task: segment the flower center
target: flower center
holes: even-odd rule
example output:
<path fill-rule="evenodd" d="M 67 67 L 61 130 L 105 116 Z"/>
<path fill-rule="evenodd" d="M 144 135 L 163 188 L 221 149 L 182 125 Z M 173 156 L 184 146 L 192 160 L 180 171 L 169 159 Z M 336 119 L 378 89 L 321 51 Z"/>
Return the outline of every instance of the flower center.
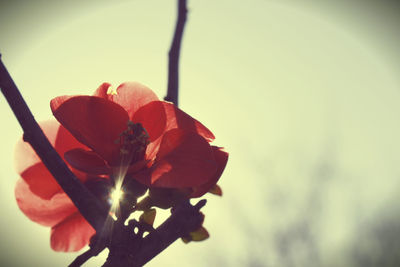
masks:
<path fill-rule="evenodd" d="M 129 165 L 140 160 L 144 159 L 145 153 L 146 148 L 149 143 L 149 136 L 146 130 L 141 123 L 135 123 L 129 120 L 127 123 L 127 129 L 120 134 L 120 138 L 116 140 L 116 144 L 120 144 L 120 155 L 121 159 Z"/>

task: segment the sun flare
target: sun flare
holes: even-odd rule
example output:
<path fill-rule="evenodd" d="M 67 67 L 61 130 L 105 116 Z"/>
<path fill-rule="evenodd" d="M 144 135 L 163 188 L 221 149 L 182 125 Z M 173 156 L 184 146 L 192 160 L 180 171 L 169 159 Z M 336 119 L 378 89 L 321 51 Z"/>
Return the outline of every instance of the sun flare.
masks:
<path fill-rule="evenodd" d="M 124 193 L 122 186 L 122 180 L 120 179 L 118 179 L 115 186 L 110 192 L 109 196 L 109 200 L 111 205 L 111 210 L 115 212 L 115 209 L 119 207 L 119 204 L 123 197 Z"/>
<path fill-rule="evenodd" d="M 111 199 L 112 203 L 114 203 L 118 202 L 122 199 L 123 193 L 124 192 L 120 189 L 114 189 L 111 194 Z"/>

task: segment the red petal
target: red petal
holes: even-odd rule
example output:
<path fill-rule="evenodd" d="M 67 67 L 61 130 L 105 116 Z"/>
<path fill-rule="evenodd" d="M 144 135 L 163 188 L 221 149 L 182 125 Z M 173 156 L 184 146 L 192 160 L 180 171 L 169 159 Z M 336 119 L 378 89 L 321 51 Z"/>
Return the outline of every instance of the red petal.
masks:
<path fill-rule="evenodd" d="M 76 96 L 66 101 L 52 112 L 59 122 L 75 136 L 75 138 L 95 151 L 100 156 L 111 164 L 118 159 L 119 151 L 119 147 L 115 142 L 119 137 L 120 133 L 127 128 L 128 115 L 125 110 L 120 106 L 112 102 L 99 97 L 83 96 Z M 52 103 L 57 101 L 57 98 L 52 100 Z"/>
<path fill-rule="evenodd" d="M 78 251 L 88 244 L 95 231 L 87 222 L 82 216 L 79 212 L 76 212 L 52 228 L 51 233 L 51 246 L 53 250 L 67 252 Z"/>
<path fill-rule="evenodd" d="M 78 96 L 76 95 L 63 95 L 65 96 L 60 96 L 55 98 L 51 100 L 50 105 L 51 109 L 53 112 L 57 109 L 65 102 L 72 98 Z"/>
<path fill-rule="evenodd" d="M 199 187 L 193 188 L 194 190 L 190 197 L 193 198 L 200 197 L 206 193 L 217 183 L 223 172 L 226 166 L 228 158 L 228 153 L 222 150 L 223 148 L 212 146 L 213 151 L 215 159 L 217 165 L 217 169 L 215 173 L 209 181 Z"/>
<path fill-rule="evenodd" d="M 146 149 L 146 159 L 151 160 L 151 161 L 155 159 L 156 156 L 162 140 L 162 135 L 161 137 L 154 141 L 149 143 Z"/>
<path fill-rule="evenodd" d="M 25 170 L 21 175 L 21 176 L 29 186 L 30 190 L 36 195 L 44 199 L 48 200 L 52 198 L 55 194 L 62 191 L 61 187 L 59 185 L 48 170 L 46 166 L 42 163 L 39 163 Z"/>
<path fill-rule="evenodd" d="M 64 219 L 69 216 L 73 213 L 77 211 L 75 206 L 65 193 L 61 193 L 54 195 L 50 200 L 45 200 L 37 196 L 30 190 L 28 184 L 22 179 L 18 179 L 15 189 L 15 194 L 18 206 L 21 210 L 27 217 L 33 221 L 45 226 L 53 226 L 57 224 Z"/>
<path fill-rule="evenodd" d="M 151 141 L 156 140 L 164 131 L 166 123 L 166 115 L 164 109 L 163 102 L 159 101 L 154 101 L 147 104 L 136 111 L 131 120 L 136 123 L 141 123 L 148 133 Z"/>
<path fill-rule="evenodd" d="M 211 186 L 211 189 L 208 190 L 208 192 L 215 195 L 222 196 L 223 193 L 221 187 L 219 185 L 215 184 L 212 188 Z"/>
<path fill-rule="evenodd" d="M 74 148 L 78 148 L 87 149 L 87 146 L 86 146 L 78 141 L 70 132 L 61 125 L 60 126 L 54 146 L 56 150 L 65 161 L 64 156 L 65 152 L 66 152 Z"/>
<path fill-rule="evenodd" d="M 166 123 L 165 127 L 164 132 L 166 132 L 172 129 L 178 128 L 187 131 L 196 133 L 203 137 L 209 142 L 215 139 L 214 135 L 211 131 L 198 121 L 189 115 L 172 104 L 167 102 L 161 102 L 163 103 L 166 116 Z M 147 159 L 154 159 L 161 143 L 161 138 L 153 141 L 147 146 L 146 155 Z"/>
<path fill-rule="evenodd" d="M 17 144 L 15 152 L 16 170 L 29 185 L 31 191 L 39 197 L 49 200 L 56 193 L 61 192 L 61 188 L 29 144 L 20 139 Z M 52 121 L 41 122 L 40 125 L 45 134 L 58 153 L 63 157 L 64 152 L 74 147 L 83 147 L 83 145 L 76 140 L 67 130 L 54 120 Z M 82 179 L 84 177 L 77 177 Z M 79 175 L 77 172 L 74 173 Z"/>
<path fill-rule="evenodd" d="M 63 192 L 62 189 L 44 164 L 40 162 L 25 170 L 21 175 L 24 181 L 29 185 L 29 189 L 36 195 L 41 198 L 46 200 L 50 200 L 54 195 L 58 193 Z M 87 175 L 76 170 L 73 170 L 73 172 L 78 179 L 85 182 Z"/>
<path fill-rule="evenodd" d="M 153 101 L 158 101 L 159 99 L 152 90 L 145 86 L 139 83 L 135 82 L 127 82 L 120 85 L 116 90 L 116 92 L 112 93 L 108 92 L 111 85 L 107 83 L 103 83 L 96 91 L 94 95 L 102 97 L 114 102 L 122 106 L 128 113 L 130 118 L 132 119 L 135 112 L 141 107 Z"/>
<path fill-rule="evenodd" d="M 64 153 L 68 150 L 79 147 L 86 147 L 80 143 L 62 126 L 55 120 L 50 121 L 40 122 L 39 124 L 41 128 L 49 140 L 61 157 L 63 157 Z M 35 151 L 31 148 L 30 144 L 25 142 L 21 139 L 17 143 L 15 151 L 15 161 L 16 171 L 20 174 L 30 167 L 40 162 L 41 162 Z"/>
<path fill-rule="evenodd" d="M 104 160 L 98 156 L 95 152 L 91 151 L 83 150 L 85 149 L 77 148 L 79 149 L 74 149 L 67 151 L 64 155 L 65 159 L 71 166 L 83 172 L 95 175 L 105 174 L 109 174 L 109 168 L 106 164 Z"/>
<path fill-rule="evenodd" d="M 129 166 L 127 173 L 129 173 L 129 174 L 137 172 L 144 168 L 150 161 L 148 160 L 143 160 L 139 161 L 135 163 L 134 164 Z"/>
<path fill-rule="evenodd" d="M 197 134 L 183 131 L 179 129 L 174 129 L 167 132 L 164 136 L 159 149 L 155 162 L 149 171 L 138 174 L 133 176 L 142 183 L 157 187 L 179 188 L 192 187 L 198 186 L 207 182 L 216 170 L 216 165 L 211 147 L 205 139 Z"/>
<path fill-rule="evenodd" d="M 178 128 L 183 130 L 188 131 L 194 132 L 205 138 L 209 142 L 215 139 L 214 135 L 211 131 L 198 121 L 189 115 L 172 104 L 167 102 L 163 102 L 165 110 L 167 117 L 167 124 L 165 130 L 166 131 L 174 128 Z"/>
<path fill-rule="evenodd" d="M 108 90 L 111 86 L 111 84 L 106 82 L 104 83 L 102 83 L 97 89 L 93 95 L 96 96 L 108 99 Z"/>

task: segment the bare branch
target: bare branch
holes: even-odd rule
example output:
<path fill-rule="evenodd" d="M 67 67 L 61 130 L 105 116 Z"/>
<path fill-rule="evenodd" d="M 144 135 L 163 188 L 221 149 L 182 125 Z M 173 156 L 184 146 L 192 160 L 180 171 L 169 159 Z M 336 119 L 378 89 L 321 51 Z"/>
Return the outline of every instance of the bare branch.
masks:
<path fill-rule="evenodd" d="M 178 0 L 178 16 L 174 35 L 170 50 L 169 49 L 168 79 L 168 85 L 167 94 L 164 100 L 172 102 L 178 107 L 178 99 L 179 77 L 179 62 L 181 43 L 182 38 L 185 24 L 187 16 L 187 0 Z"/>
<path fill-rule="evenodd" d="M 0 56 L 0 87 L 2 92 L 14 113 L 24 132 L 24 141 L 28 142 L 36 152 L 42 161 L 59 184 L 64 191 L 70 198 L 83 216 L 92 226 L 97 231 L 101 231 L 104 222 L 107 216 L 107 210 L 95 196 L 77 179 L 54 149 L 35 120 L 32 114 L 23 98 L 3 63 Z"/>

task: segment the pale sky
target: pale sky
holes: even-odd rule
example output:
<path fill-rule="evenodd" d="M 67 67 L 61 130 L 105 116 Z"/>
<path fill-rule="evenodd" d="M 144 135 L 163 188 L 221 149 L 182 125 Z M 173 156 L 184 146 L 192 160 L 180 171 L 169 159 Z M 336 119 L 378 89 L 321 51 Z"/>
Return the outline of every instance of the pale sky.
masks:
<path fill-rule="evenodd" d="M 225 195 L 221 198 L 209 195 L 205 210 L 206 218 L 205 225 L 211 236 L 208 241 L 186 245 L 179 240 L 146 266 L 374 266 L 383 256 L 400 261 L 400 256 L 384 249 L 391 237 L 400 237 L 400 218 L 395 216 L 400 186 L 398 157 L 400 129 L 400 79 L 398 21 L 399 7 L 390 1 L 336 1 L 188 0 L 190 10 L 183 41 L 181 58 L 180 107 L 215 132 L 215 144 L 226 148 L 231 157 L 220 182 Z M 0 3 L 0 51 L 2 59 L 38 121 L 52 118 L 49 102 L 53 97 L 68 94 L 90 94 L 103 82 L 120 83 L 133 80 L 148 85 L 162 98 L 166 93 L 167 55 L 175 23 L 175 0 L 123 0 L 117 1 L 8 1 Z M 49 245 L 50 230 L 28 220 L 17 207 L 13 190 L 18 177 L 13 168 L 13 148 L 22 132 L 3 97 L 0 97 L 1 140 L 0 185 L 3 214 L 1 222 L 0 262 L 12 266 L 67 266 L 78 254 L 53 253 Z M 106 260 L 104 253 L 83 266 L 99 266 Z M 388 234 L 379 234 L 385 229 Z"/>

